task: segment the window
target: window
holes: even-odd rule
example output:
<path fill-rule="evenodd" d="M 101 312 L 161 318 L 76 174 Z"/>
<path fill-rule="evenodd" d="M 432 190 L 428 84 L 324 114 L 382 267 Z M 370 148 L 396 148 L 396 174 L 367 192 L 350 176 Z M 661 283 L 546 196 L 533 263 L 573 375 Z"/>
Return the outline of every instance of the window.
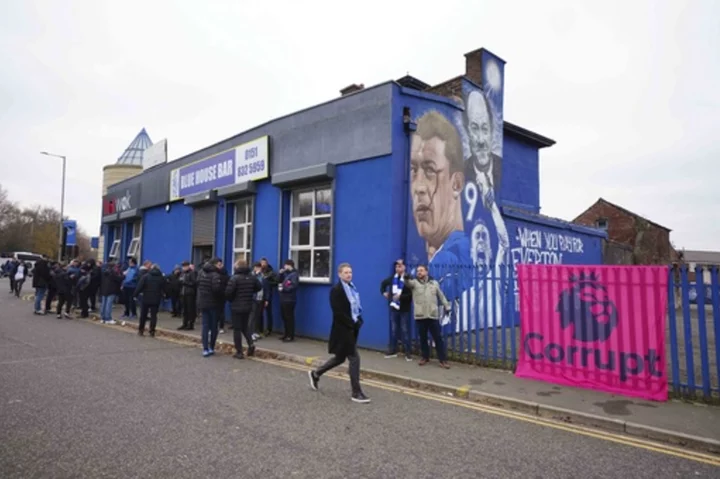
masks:
<path fill-rule="evenodd" d="M 133 257 L 139 260 L 140 258 L 140 250 L 142 230 L 142 222 L 138 221 L 133 223 L 132 234 L 132 239 L 129 244 L 127 253 L 127 257 Z"/>
<path fill-rule="evenodd" d="M 251 199 L 247 199 L 236 202 L 234 206 L 233 250 L 233 264 L 240 259 L 242 259 L 249 263 L 251 262 L 252 239 L 253 205 Z"/>
<path fill-rule="evenodd" d="M 116 226 L 112 228 L 113 236 L 112 234 L 113 242 L 108 255 L 109 258 L 117 259 L 119 256 L 120 247 L 121 243 L 121 226 Z"/>
<path fill-rule="evenodd" d="M 596 227 L 604 230 L 607 231 L 608 227 L 608 220 L 605 218 L 599 218 L 596 222 Z"/>
<path fill-rule="evenodd" d="M 290 239 L 290 257 L 294 260 L 296 268 L 300 277 L 306 280 L 328 281 L 330 277 L 330 270 L 332 199 L 332 191 L 329 185 L 310 189 L 294 191 L 291 200 Z"/>

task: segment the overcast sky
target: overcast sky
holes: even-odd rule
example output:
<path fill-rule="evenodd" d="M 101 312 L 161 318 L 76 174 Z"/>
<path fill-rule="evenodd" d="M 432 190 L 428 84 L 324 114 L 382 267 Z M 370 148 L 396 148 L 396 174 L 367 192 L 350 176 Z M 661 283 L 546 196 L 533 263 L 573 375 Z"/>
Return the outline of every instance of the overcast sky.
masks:
<path fill-rule="evenodd" d="M 433 85 L 464 72 L 464 53 L 484 46 L 506 60 L 505 119 L 558 141 L 556 145 L 541 152 L 540 177 L 542 213 L 570 220 L 601 196 L 674 230 L 670 238 L 679 248 L 720 250 L 720 186 L 720 88 L 720 1 L 625 1 L 621 2 L 517 1 L 300 1 L 65 1 L 3 0 L 0 15 L 0 182 L 21 205 L 40 203 L 60 206 L 60 161 L 39 155 L 42 149 L 68 156 L 66 213 L 92 235 L 99 234 L 102 166 L 113 163 L 144 126 L 154 142 L 167 137 L 171 161 L 276 117 L 337 97 L 339 89 L 353 82 L 371 85 L 410 74 Z"/>

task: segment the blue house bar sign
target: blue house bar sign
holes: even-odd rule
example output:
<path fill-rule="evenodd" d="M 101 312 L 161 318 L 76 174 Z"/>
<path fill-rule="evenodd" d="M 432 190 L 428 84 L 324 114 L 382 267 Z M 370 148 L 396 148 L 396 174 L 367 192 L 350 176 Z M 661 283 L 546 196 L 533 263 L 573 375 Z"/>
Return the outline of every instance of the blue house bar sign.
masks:
<path fill-rule="evenodd" d="M 173 170 L 170 176 L 170 201 L 174 201 L 188 196 L 239 183 L 267 178 L 269 172 L 268 149 L 268 137 L 266 136 L 221 153 Z"/>

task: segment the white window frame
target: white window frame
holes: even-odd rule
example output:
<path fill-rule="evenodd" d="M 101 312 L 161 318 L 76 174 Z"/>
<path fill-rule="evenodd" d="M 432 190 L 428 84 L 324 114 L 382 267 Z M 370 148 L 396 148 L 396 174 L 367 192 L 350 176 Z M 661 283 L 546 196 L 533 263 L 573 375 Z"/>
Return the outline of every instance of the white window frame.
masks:
<path fill-rule="evenodd" d="M 245 198 L 233 202 L 232 222 L 233 226 L 232 230 L 233 254 L 232 258 L 233 264 L 237 261 L 237 254 L 245 254 L 245 260 L 250 264 L 252 256 L 253 237 L 254 205 L 253 198 Z M 243 248 L 236 245 L 236 234 L 238 229 L 244 229 L 245 244 Z M 237 222 L 237 218 L 238 208 L 245 208 L 245 222 Z"/>
<path fill-rule="evenodd" d="M 299 266 L 295 253 L 302 251 L 310 251 L 311 260 L 310 265 L 310 276 L 299 276 L 301 282 L 325 284 L 329 284 L 332 279 L 332 269 L 333 259 L 332 255 L 333 233 L 333 215 L 335 207 L 334 202 L 334 192 L 331 184 L 322 184 L 311 187 L 294 189 L 290 191 L 289 231 L 288 240 L 289 257 L 295 261 L 296 270 Z M 326 246 L 315 246 L 315 220 L 325 218 L 330 218 L 330 245 Z M 296 195 L 312 191 L 312 211 L 310 216 L 294 216 L 294 203 Z M 310 221 L 310 245 L 293 245 L 293 224 L 304 221 Z M 329 252 L 328 276 L 324 277 L 315 276 L 314 267 L 314 253 L 319 250 L 324 250 Z M 331 210 L 330 214 L 317 214 L 316 211 L 317 190 L 329 190 Z"/>
<path fill-rule="evenodd" d="M 121 227 L 117 226 L 112 226 L 113 230 L 113 241 L 107 258 L 118 259 L 120 251 L 122 231 Z"/>
<path fill-rule="evenodd" d="M 140 252 L 142 232 L 142 221 L 137 221 L 133 223 L 133 237 L 128 247 L 127 256 L 128 258 L 133 257 L 140 263 Z"/>

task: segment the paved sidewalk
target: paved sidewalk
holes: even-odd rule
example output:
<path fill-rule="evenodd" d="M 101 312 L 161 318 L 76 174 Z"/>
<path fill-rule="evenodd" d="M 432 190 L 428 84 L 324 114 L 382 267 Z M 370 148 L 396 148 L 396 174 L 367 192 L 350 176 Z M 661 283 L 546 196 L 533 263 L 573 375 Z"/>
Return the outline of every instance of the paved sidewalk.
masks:
<path fill-rule="evenodd" d="M 386 360 L 380 352 L 361 350 L 361 365 L 364 376 L 465 398 L 479 402 L 578 424 L 603 428 L 672 443 L 698 447 L 720 453 L 720 408 L 672 400 L 665 403 L 652 402 L 583 389 L 564 387 L 542 382 L 516 378 L 511 372 L 455 363 L 450 370 L 441 369 L 435 360 L 423 367 L 419 367 L 417 361 L 407 362 L 402 356 Z M 266 356 L 308 364 L 319 364 L 328 357 L 327 343 L 308 339 L 298 339 L 293 343 L 283 343 L 273 336 L 257 341 L 257 349 Z M 157 330 L 197 341 L 200 336 L 200 328 L 190 331 L 176 331 L 182 320 L 160 312 Z M 228 329 L 218 340 L 229 348 L 232 344 L 232 330 Z M 128 327 L 135 325 L 128 320 Z"/>

